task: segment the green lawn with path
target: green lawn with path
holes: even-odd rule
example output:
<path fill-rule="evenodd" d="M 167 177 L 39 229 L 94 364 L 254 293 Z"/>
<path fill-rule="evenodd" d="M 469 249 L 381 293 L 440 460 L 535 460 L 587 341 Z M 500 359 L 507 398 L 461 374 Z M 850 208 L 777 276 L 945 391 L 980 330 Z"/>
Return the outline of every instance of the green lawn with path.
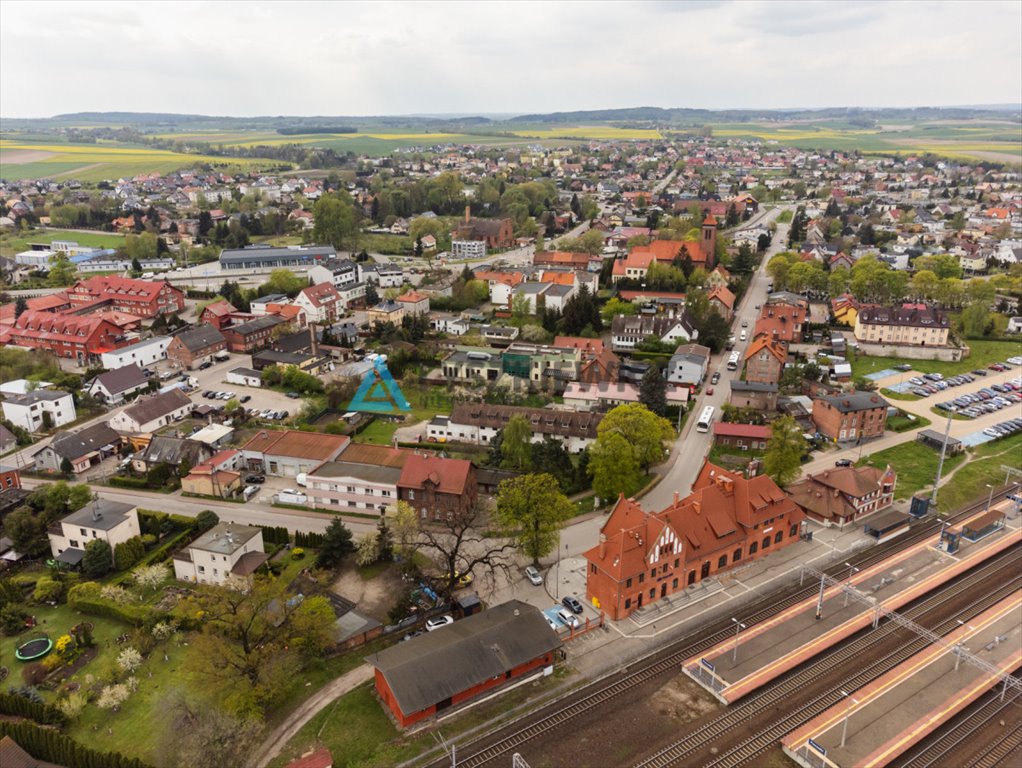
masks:
<path fill-rule="evenodd" d="M 883 468 L 889 464 L 898 474 L 895 499 L 905 499 L 925 488 L 930 488 L 935 477 L 939 456 L 938 452 L 918 442 L 911 441 L 865 456 L 856 463 L 859 467 L 869 463 L 878 468 Z M 946 456 L 943 472 L 948 473 L 964 461 L 964 453 L 957 456 Z"/>

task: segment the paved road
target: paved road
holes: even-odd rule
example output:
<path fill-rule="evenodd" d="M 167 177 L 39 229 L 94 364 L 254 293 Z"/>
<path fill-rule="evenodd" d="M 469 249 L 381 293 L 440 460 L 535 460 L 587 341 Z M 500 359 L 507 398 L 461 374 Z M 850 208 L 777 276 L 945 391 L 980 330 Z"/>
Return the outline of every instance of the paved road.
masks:
<path fill-rule="evenodd" d="M 712 395 L 706 393 L 708 386 L 699 393 L 681 434 L 671 449 L 672 458 L 662 481 L 643 499 L 648 509 L 662 509 L 671 503 L 675 492 L 683 497 L 688 494 L 712 442 L 712 432 L 701 433 L 695 430 L 695 424 L 702 409 L 708 405 L 716 407 L 715 420 L 719 420 L 721 406 L 728 402 L 730 391 L 727 380 L 739 376 L 740 371 L 726 371 L 726 364 L 729 352 L 725 351 L 711 358 L 708 376 L 719 371 L 721 378 Z M 757 314 L 755 307 L 766 301 L 768 278 L 764 268 L 771 257 L 786 248 L 788 224 L 780 224 L 774 238 L 736 311 L 733 325 L 736 336 L 740 336 L 742 322 L 748 322 L 748 339 L 736 343 L 735 350 L 742 354 L 750 341 Z M 774 220 L 783 209 L 777 207 L 764 216 L 768 220 Z"/>

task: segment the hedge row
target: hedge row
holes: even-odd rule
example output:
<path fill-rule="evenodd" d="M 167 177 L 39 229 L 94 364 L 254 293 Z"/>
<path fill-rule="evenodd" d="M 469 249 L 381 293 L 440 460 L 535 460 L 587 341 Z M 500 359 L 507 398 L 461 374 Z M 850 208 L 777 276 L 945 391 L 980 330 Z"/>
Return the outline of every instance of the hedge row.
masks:
<path fill-rule="evenodd" d="M 100 586 L 94 582 L 87 582 L 73 586 L 68 593 L 68 606 L 75 610 L 94 616 L 108 618 L 137 626 L 141 625 L 154 618 L 158 615 L 151 607 L 143 604 L 129 604 L 121 605 L 103 599 L 100 595 Z"/>
<path fill-rule="evenodd" d="M 30 719 L 38 723 L 53 725 L 61 725 L 67 722 L 66 716 L 57 708 L 48 704 L 31 701 L 23 696 L 6 693 L 0 693 L 0 714 Z"/>
<path fill-rule="evenodd" d="M 115 752 L 100 752 L 89 748 L 53 729 L 39 726 L 29 722 L 0 721 L 0 737 L 9 736 L 20 746 L 37 759 L 55 763 L 72 768 L 150 768 L 149 765 L 135 758 L 130 758 Z"/>

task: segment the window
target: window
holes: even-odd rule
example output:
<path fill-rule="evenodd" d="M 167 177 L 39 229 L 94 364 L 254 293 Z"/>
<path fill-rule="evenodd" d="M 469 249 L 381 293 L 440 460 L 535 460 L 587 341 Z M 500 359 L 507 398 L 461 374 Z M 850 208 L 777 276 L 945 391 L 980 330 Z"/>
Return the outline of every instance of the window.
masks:
<path fill-rule="evenodd" d="M 678 578 L 674 578 L 672 581 L 672 589 L 677 589 L 678 587 L 678 582 L 679 582 Z"/>
<path fill-rule="evenodd" d="M 761 545 L 764 550 L 770 547 L 771 541 L 770 537 L 768 536 L 764 538 L 761 544 Z"/>
<path fill-rule="evenodd" d="M 676 558 L 674 562 L 674 568 L 676 568 L 676 569 L 680 567 L 680 559 Z"/>
<path fill-rule="evenodd" d="M 758 542 L 752 542 L 749 547 L 749 556 L 756 554 L 758 551 Z"/>
<path fill-rule="evenodd" d="M 414 491 L 409 489 L 408 494 L 408 499 L 410 500 L 414 500 L 415 496 L 414 495 Z"/>
<path fill-rule="evenodd" d="M 775 534 L 774 539 L 774 543 L 776 544 L 780 544 L 783 538 L 783 531 L 779 531 Z"/>
<path fill-rule="evenodd" d="M 645 574 L 644 572 L 639 574 L 638 581 L 639 583 L 643 583 L 645 578 Z"/>
<path fill-rule="evenodd" d="M 733 551 L 732 558 L 732 563 L 740 561 L 742 557 L 742 552 L 741 547 Z"/>
<path fill-rule="evenodd" d="M 656 599 L 655 598 L 656 588 L 651 588 L 649 591 L 649 596 L 650 600 Z"/>
<path fill-rule="evenodd" d="M 793 524 L 790 528 L 789 532 L 789 536 L 791 537 L 795 537 L 798 533 L 798 526 Z"/>
<path fill-rule="evenodd" d="M 626 598 L 625 600 L 624 607 L 626 610 L 630 609 L 631 603 L 631 598 Z"/>
<path fill-rule="evenodd" d="M 215 576 L 219 574 L 218 569 L 214 568 L 213 571 L 213 575 Z"/>
<path fill-rule="evenodd" d="M 84 528 L 80 528 L 81 535 L 83 536 L 87 536 L 88 534 L 86 529 Z"/>
<path fill-rule="evenodd" d="M 80 548 L 79 545 L 78 541 L 74 540 L 70 540 L 70 546 L 73 548 Z"/>
<path fill-rule="evenodd" d="M 632 578 L 628 578 L 626 581 L 626 588 L 631 588 L 632 586 Z"/>
<path fill-rule="evenodd" d="M 656 569 L 654 568 L 652 569 L 651 570 L 650 575 L 651 579 L 656 577 Z"/>
<path fill-rule="evenodd" d="M 201 565 L 197 566 L 197 569 L 200 574 L 204 574 L 205 572 L 205 567 Z"/>
<path fill-rule="evenodd" d="M 721 555 L 718 560 L 718 569 L 722 569 L 726 567 L 727 563 L 727 555 Z"/>
<path fill-rule="evenodd" d="M 427 511 L 425 507 L 422 507 L 420 511 L 420 515 L 422 519 L 426 519 L 427 515 Z"/>

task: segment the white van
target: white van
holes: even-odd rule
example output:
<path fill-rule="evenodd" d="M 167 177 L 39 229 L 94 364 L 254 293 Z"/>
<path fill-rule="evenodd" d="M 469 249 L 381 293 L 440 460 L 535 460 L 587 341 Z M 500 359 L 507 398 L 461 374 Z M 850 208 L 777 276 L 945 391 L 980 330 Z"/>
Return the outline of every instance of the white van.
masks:
<path fill-rule="evenodd" d="M 307 473 L 302 473 L 296 474 L 295 480 L 296 484 L 302 487 L 307 487 Z"/>
<path fill-rule="evenodd" d="M 300 504 L 305 504 L 309 501 L 307 495 L 293 489 L 285 489 L 277 494 L 277 500 L 279 503 Z"/>

